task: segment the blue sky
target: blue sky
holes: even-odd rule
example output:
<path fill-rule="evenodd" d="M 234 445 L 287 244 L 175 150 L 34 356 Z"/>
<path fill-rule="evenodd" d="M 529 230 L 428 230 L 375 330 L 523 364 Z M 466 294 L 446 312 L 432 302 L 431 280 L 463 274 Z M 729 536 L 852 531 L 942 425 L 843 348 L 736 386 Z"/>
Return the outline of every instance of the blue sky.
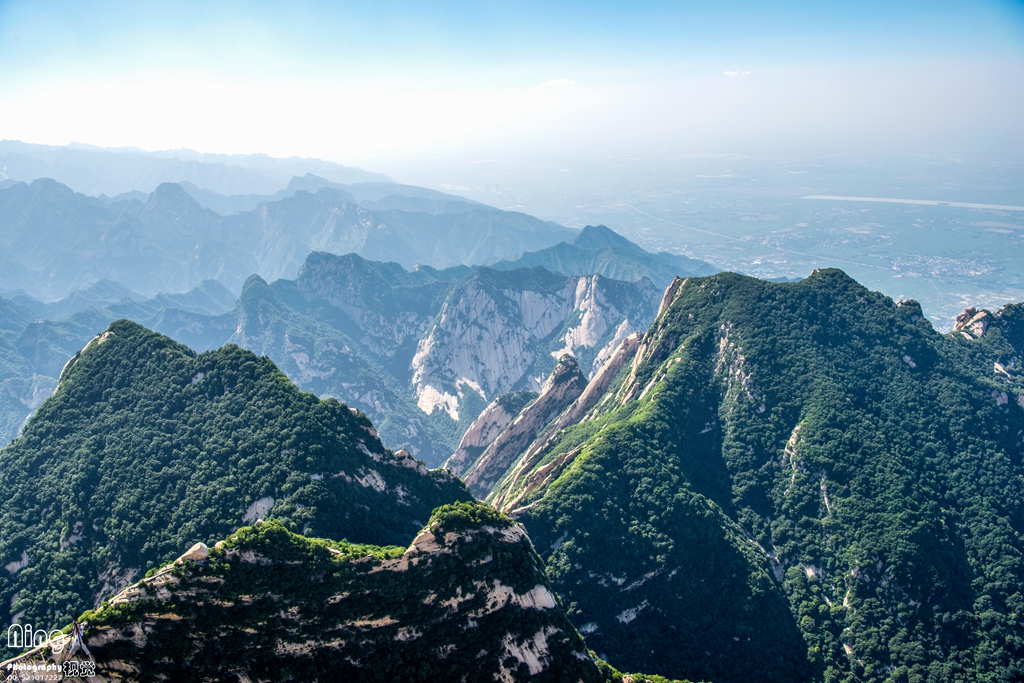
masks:
<path fill-rule="evenodd" d="M 312 155 L 347 160 L 400 152 L 421 153 L 453 146 L 541 144 L 583 148 L 597 143 L 644 148 L 666 143 L 692 151 L 771 144 L 827 151 L 851 145 L 955 147 L 1019 139 L 1024 103 L 1024 2 L 629 2 L 485 2 L 261 3 L 13 2 L 0 2 L 0 137 L 58 144 L 72 141 L 157 148 L 187 146 L 206 151 Z"/>

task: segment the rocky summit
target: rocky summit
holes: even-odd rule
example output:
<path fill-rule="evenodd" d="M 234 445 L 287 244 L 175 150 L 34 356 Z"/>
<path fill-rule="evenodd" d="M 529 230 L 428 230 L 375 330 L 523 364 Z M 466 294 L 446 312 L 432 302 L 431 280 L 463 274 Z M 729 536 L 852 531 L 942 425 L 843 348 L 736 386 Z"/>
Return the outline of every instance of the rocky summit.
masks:
<path fill-rule="evenodd" d="M 480 456 L 468 469 L 463 477 L 473 494 L 483 499 L 528 445 L 534 441 L 548 424 L 583 393 L 588 383 L 572 356 L 564 355 L 559 360 L 536 400 L 521 410 L 518 416 L 496 435 Z"/>
<path fill-rule="evenodd" d="M 198 547 L 111 598 L 104 606 L 81 616 L 97 681 L 318 681 L 577 681 L 588 683 L 609 680 L 609 668 L 597 663 L 550 590 L 541 563 L 521 525 L 483 505 L 460 504 L 439 508 L 408 548 L 371 546 L 304 538 L 274 521 L 240 529 L 210 548 Z M 7 664 L 65 662 L 68 653 L 43 647 Z M 91 663 L 79 654 L 71 661 Z"/>

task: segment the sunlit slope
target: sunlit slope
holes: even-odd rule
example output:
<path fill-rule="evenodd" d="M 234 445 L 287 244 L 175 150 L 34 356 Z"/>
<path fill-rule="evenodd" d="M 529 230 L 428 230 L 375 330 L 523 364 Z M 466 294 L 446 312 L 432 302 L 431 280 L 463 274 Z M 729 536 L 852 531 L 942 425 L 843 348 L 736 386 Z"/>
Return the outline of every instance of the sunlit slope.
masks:
<path fill-rule="evenodd" d="M 5 493 L 0 512 L 0 596 L 5 618 L 50 627 L 92 606 L 197 541 L 213 542 L 259 518 L 277 518 L 296 531 L 334 539 L 381 544 L 407 544 L 437 505 L 470 498 L 464 486 L 445 471 L 430 471 L 403 451 L 393 453 L 382 446 L 368 418 L 339 402 L 299 391 L 270 361 L 231 345 L 201 355 L 129 321 L 117 321 L 76 356 L 62 374 L 60 386 L 28 424 L 22 436 L 0 452 L 0 485 Z"/>
<path fill-rule="evenodd" d="M 1024 481 L 1020 446 L 1024 425 L 1020 306 L 1010 306 L 961 325 L 964 330 L 945 337 L 932 329 L 915 301 L 895 302 L 864 288 L 838 270 L 823 270 L 796 284 L 775 284 L 731 274 L 681 281 L 670 290 L 669 302 L 597 408 L 555 437 L 532 462 L 491 496 L 526 524 L 587 643 L 617 666 L 715 681 L 796 680 L 963 680 L 1007 676 L 1024 654 L 1024 562 Z"/>

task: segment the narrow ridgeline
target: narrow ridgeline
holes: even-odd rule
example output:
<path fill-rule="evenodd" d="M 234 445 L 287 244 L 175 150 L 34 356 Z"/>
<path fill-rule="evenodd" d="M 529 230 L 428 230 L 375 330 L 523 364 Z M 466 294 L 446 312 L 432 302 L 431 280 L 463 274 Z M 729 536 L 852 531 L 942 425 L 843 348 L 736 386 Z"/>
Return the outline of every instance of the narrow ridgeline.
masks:
<path fill-rule="evenodd" d="M 302 682 L 493 681 L 581 682 L 665 681 L 657 677 L 623 676 L 593 656 L 550 590 L 542 565 L 522 526 L 483 504 L 460 503 L 439 508 L 408 548 L 361 545 L 302 537 L 275 520 L 240 529 L 211 548 L 198 544 L 185 555 L 125 589 L 98 610 L 81 616 L 98 683 L 117 681 L 211 682 L 216 681 Z M 5 665 L 27 666 L 72 661 L 81 666 L 87 658 L 43 647 Z"/>

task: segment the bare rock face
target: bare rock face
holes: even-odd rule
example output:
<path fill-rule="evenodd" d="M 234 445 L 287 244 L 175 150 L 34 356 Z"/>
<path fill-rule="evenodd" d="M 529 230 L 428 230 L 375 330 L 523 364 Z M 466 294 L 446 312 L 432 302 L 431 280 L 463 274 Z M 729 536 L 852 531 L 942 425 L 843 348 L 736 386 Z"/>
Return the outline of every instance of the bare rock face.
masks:
<path fill-rule="evenodd" d="M 412 382 L 420 409 L 429 414 L 439 407 L 458 420 L 459 395 L 465 386 L 486 398 L 507 392 L 528 370 L 536 357 L 536 342 L 553 333 L 571 311 L 572 284 L 569 278 L 558 277 L 536 289 L 541 291 L 500 289 L 484 281 L 472 281 L 446 301 L 433 327 L 419 342 L 412 362 L 413 374 Z"/>
<path fill-rule="evenodd" d="M 988 310 L 982 309 L 980 311 L 974 307 L 968 307 L 957 317 L 953 330 L 954 333 L 959 333 L 969 339 L 977 339 L 983 336 L 986 332 L 992 320 L 992 315 Z"/>
<path fill-rule="evenodd" d="M 519 413 L 526 404 L 538 396 L 534 392 L 523 391 L 504 394 L 495 399 L 474 421 L 461 440 L 457 449 L 443 466 L 458 476 L 462 476 L 506 427 Z"/>
<path fill-rule="evenodd" d="M 681 277 L 676 277 L 666 289 L 662 298 L 656 317 L 661 315 L 671 304 L 685 281 Z"/>
<path fill-rule="evenodd" d="M 633 333 L 623 340 L 576 400 L 534 440 L 521 458 L 512 467 L 506 482 L 520 480 L 524 474 L 533 470 L 559 431 L 584 419 L 587 413 L 601 402 L 613 380 L 624 366 L 632 360 L 638 350 L 640 339 L 639 333 Z M 498 509 L 505 511 L 514 510 L 523 497 L 559 474 L 579 451 L 577 451 L 534 474 L 525 485 L 512 490 L 496 490 L 491 503 Z"/>
<path fill-rule="evenodd" d="M 439 408 L 458 421 L 462 397 L 471 391 L 488 401 L 520 385 L 537 392 L 554 360 L 568 353 L 579 359 L 585 375 L 594 374 L 626 336 L 647 326 L 653 318 L 657 291 L 647 279 L 632 283 L 613 280 L 597 275 L 582 277 L 558 275 L 541 270 L 494 271 L 483 268 L 449 295 L 428 331 L 420 338 L 412 363 L 412 384 L 420 410 L 430 415 Z"/>
<path fill-rule="evenodd" d="M 509 468 L 550 422 L 558 416 L 582 394 L 587 385 L 587 379 L 580 370 L 574 357 L 566 355 L 560 358 L 554 370 L 544 386 L 538 399 L 521 412 L 494 440 L 467 473 L 465 480 L 474 496 L 481 498 L 487 496 Z"/>
<path fill-rule="evenodd" d="M 209 549 L 204 543 L 198 542 L 179 558 L 179 562 L 187 561 L 198 562 L 205 561 L 209 556 Z"/>

